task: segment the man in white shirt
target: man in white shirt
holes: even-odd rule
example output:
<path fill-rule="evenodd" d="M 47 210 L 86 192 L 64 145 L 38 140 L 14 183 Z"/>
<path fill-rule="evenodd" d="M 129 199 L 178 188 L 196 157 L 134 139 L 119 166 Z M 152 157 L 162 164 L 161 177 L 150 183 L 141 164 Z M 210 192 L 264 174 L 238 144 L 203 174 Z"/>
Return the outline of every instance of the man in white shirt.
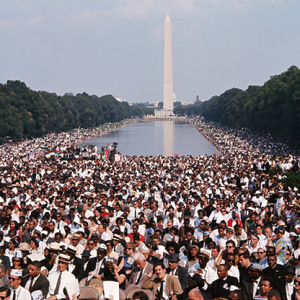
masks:
<path fill-rule="evenodd" d="M 218 229 L 219 234 L 215 236 L 215 240 L 216 244 L 221 248 L 219 249 L 225 249 L 226 243 L 226 236 L 225 231 L 223 227 L 219 226 Z"/>
<path fill-rule="evenodd" d="M 22 270 L 12 269 L 10 273 L 10 275 L 9 280 L 10 278 L 11 293 L 10 300 L 31 300 L 31 296 L 29 291 L 24 288 L 20 286 L 22 279 Z"/>
<path fill-rule="evenodd" d="M 240 281 L 240 276 L 239 269 L 234 265 L 235 263 L 235 255 L 229 252 L 225 258 L 225 264 L 227 264 L 228 268 L 228 275 L 229 275 L 238 279 L 239 283 Z"/>
<path fill-rule="evenodd" d="M 61 213 L 57 213 L 56 216 L 57 218 L 57 222 L 55 226 L 55 231 L 57 231 L 64 235 L 65 235 L 65 233 L 64 226 L 68 226 L 68 224 L 62 220 L 62 216 Z"/>
<path fill-rule="evenodd" d="M 222 217 L 221 211 L 221 207 L 219 203 L 218 205 L 217 203 L 216 208 L 214 211 L 212 211 L 209 217 L 209 221 L 211 224 L 214 220 L 216 222 L 218 218 L 218 217 Z"/>
<path fill-rule="evenodd" d="M 58 300 L 66 298 L 65 294 L 66 292 L 71 299 L 73 294 L 79 295 L 79 285 L 77 280 L 73 274 L 67 270 L 68 266 L 70 262 L 70 257 L 66 255 L 61 254 L 58 259 L 58 272 L 54 272 L 50 274 L 48 278 L 50 286 L 49 287 L 49 291 L 48 300 Z"/>
<path fill-rule="evenodd" d="M 105 227 L 102 224 L 98 226 L 98 232 L 101 236 L 100 239 L 104 241 L 111 240 L 112 236 L 109 235 L 111 234 L 108 234 Z"/>
<path fill-rule="evenodd" d="M 130 216 L 131 216 L 133 220 L 139 218 L 139 212 L 141 211 L 139 207 L 138 208 L 138 204 L 137 200 L 134 200 L 133 203 L 133 207 L 130 208 Z"/>
<path fill-rule="evenodd" d="M 76 249 L 76 256 L 80 257 L 82 253 L 85 249 L 84 246 L 83 246 L 79 243 L 80 239 L 80 235 L 78 234 L 74 234 L 72 237 L 72 244 Z"/>

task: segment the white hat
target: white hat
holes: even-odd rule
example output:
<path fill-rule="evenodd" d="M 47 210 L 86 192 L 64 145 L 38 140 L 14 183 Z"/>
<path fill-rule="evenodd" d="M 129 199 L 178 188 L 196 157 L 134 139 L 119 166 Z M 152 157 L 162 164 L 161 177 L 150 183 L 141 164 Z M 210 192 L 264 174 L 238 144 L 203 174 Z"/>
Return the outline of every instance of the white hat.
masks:
<path fill-rule="evenodd" d="M 68 263 L 68 265 L 71 261 L 71 257 L 67 255 L 63 254 L 60 254 L 58 258 L 58 261 L 65 262 L 63 263 Z"/>
<path fill-rule="evenodd" d="M 100 244 L 98 248 L 98 251 L 102 251 L 102 250 L 106 251 L 107 249 L 106 245 L 104 244 Z"/>
<path fill-rule="evenodd" d="M 18 269 L 11 269 L 10 275 L 15 276 L 23 277 L 22 276 L 22 270 Z"/>
<path fill-rule="evenodd" d="M 14 253 L 13 257 L 16 258 L 23 258 L 23 254 L 20 250 L 16 250 Z"/>
<path fill-rule="evenodd" d="M 33 253 L 27 256 L 31 261 L 34 261 L 38 260 L 36 261 L 41 261 L 45 259 L 45 256 L 41 253 L 35 253 L 37 252 Z"/>
<path fill-rule="evenodd" d="M 49 250 L 56 251 L 61 251 L 60 245 L 56 242 L 52 242 L 51 244 L 50 242 L 49 249 Z"/>

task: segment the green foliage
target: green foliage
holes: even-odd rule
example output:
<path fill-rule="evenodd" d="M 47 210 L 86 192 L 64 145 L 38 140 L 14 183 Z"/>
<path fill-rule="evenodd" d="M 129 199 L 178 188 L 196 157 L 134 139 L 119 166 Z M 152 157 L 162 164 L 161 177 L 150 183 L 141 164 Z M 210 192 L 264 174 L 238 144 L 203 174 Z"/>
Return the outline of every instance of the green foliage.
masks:
<path fill-rule="evenodd" d="M 42 91 L 36 92 L 28 88 L 25 83 L 18 81 L 7 81 L 7 84 L 0 84 L 0 143 L 4 143 L 6 135 L 20 141 L 23 138 L 41 136 L 49 132 L 59 132 L 81 127 L 86 128 L 91 127 L 95 127 L 108 122 L 117 122 L 126 118 L 135 117 L 141 117 L 145 114 L 143 108 L 134 105 L 130 106 L 127 102 L 119 102 L 113 96 L 109 95 L 101 97 L 91 96 L 86 93 L 74 95 L 69 93 L 59 97 L 55 94 Z"/>
<path fill-rule="evenodd" d="M 239 128 L 246 127 L 254 131 L 269 134 L 293 146 L 300 146 L 300 71 L 296 66 L 292 66 L 285 72 L 279 75 L 273 76 L 262 86 L 251 86 L 245 91 L 235 88 L 229 90 L 218 96 L 213 96 L 210 100 L 203 102 L 197 102 L 192 105 L 186 106 L 178 106 L 174 108 L 174 113 L 181 115 L 189 115 L 187 116 L 202 115 L 207 119 L 230 127 Z"/>
<path fill-rule="evenodd" d="M 286 177 L 287 175 L 286 182 L 289 187 L 297 187 L 299 191 L 300 187 L 300 174 L 292 171 L 289 171 L 285 173 Z"/>

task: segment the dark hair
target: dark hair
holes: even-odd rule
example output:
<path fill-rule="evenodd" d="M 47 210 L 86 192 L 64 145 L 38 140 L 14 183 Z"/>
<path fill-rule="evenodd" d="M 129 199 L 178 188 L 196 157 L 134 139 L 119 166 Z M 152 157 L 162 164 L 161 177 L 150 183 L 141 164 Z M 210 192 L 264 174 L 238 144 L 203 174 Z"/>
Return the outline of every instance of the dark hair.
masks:
<path fill-rule="evenodd" d="M 188 250 L 187 256 L 189 261 L 192 260 L 193 257 L 191 255 L 191 249 L 194 247 L 191 246 Z M 199 247 L 198 250 L 197 257 L 199 253 Z"/>
<path fill-rule="evenodd" d="M 42 265 L 43 264 L 39 261 L 35 261 L 31 262 L 31 264 L 32 265 L 38 268 L 39 269 L 41 269 Z"/>
<path fill-rule="evenodd" d="M 225 264 L 221 264 L 217 267 L 224 267 L 228 272 L 228 266 Z"/>
<path fill-rule="evenodd" d="M 226 245 L 231 243 L 235 248 L 236 246 L 236 245 L 234 241 L 232 240 L 228 240 L 227 242 L 226 240 Z"/>
<path fill-rule="evenodd" d="M 153 241 L 151 241 L 150 243 L 149 241 L 148 247 L 151 246 L 154 251 L 158 250 L 157 244 Z"/>
<path fill-rule="evenodd" d="M 244 259 L 250 259 L 250 257 L 249 252 L 244 252 L 238 256 L 241 257 L 243 256 Z"/>
<path fill-rule="evenodd" d="M 12 242 L 15 248 L 17 245 L 17 241 L 13 238 L 9 240 L 11 241 L 9 242 Z"/>
<path fill-rule="evenodd" d="M 187 234 L 189 231 L 193 236 L 194 232 L 193 228 L 189 227 L 190 228 L 187 228 L 185 233 Z"/>
<path fill-rule="evenodd" d="M 220 252 L 220 247 L 218 245 L 214 245 L 213 244 L 212 249 L 217 249 L 218 252 Z"/>
<path fill-rule="evenodd" d="M 34 242 L 35 245 L 38 249 L 39 244 L 37 240 L 35 238 L 31 238 L 30 241 L 31 243 L 31 241 Z"/>
<path fill-rule="evenodd" d="M 153 268 L 153 271 L 157 266 L 161 266 L 163 268 L 161 269 L 166 269 L 166 268 L 163 263 L 159 262 L 161 263 L 156 263 Z"/>
<path fill-rule="evenodd" d="M 230 293 L 233 293 L 237 295 L 237 300 L 243 300 L 243 292 L 240 290 L 234 290 Z"/>
<path fill-rule="evenodd" d="M 133 294 L 132 298 L 133 300 L 137 299 L 144 300 L 149 300 L 149 298 L 147 294 L 143 291 L 137 291 Z"/>
<path fill-rule="evenodd" d="M 260 281 L 260 282 L 264 281 L 268 281 L 269 282 L 271 287 L 273 288 L 274 286 L 274 282 L 273 278 L 269 277 L 263 277 Z"/>
<path fill-rule="evenodd" d="M 173 241 L 169 241 L 165 244 L 167 245 L 165 247 L 167 251 L 169 247 L 173 247 L 175 252 L 175 253 L 179 253 L 179 247 L 177 243 Z"/>
<path fill-rule="evenodd" d="M 63 236 L 60 232 L 56 232 L 55 235 L 55 237 L 58 236 L 62 239 L 63 239 Z"/>
<path fill-rule="evenodd" d="M 208 237 L 205 241 L 206 244 L 211 243 L 209 242 L 214 242 L 212 238 Z M 215 242 L 214 245 L 215 247 Z"/>
<path fill-rule="evenodd" d="M 0 292 L 6 292 L 6 297 L 9 297 L 11 293 L 11 290 L 10 289 L 5 287 L 5 286 L 1 287 L 0 288 Z"/>
<path fill-rule="evenodd" d="M 108 243 L 113 247 L 113 241 L 111 240 L 107 240 L 104 242 L 105 244 Z"/>

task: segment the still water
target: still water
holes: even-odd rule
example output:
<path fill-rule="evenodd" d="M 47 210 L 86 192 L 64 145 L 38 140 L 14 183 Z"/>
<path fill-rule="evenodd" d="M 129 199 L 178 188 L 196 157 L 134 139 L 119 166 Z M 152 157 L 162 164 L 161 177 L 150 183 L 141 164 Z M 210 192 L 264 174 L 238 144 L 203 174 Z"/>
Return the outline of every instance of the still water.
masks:
<path fill-rule="evenodd" d="M 190 124 L 184 121 L 164 120 L 152 121 L 143 121 L 121 128 L 110 133 L 84 142 L 81 144 L 89 145 L 93 144 L 98 146 L 98 151 L 101 151 L 101 146 L 105 146 L 114 142 L 118 143 L 117 150 L 122 154 L 131 156 L 135 155 L 139 156 L 144 155 L 152 156 L 163 155 L 167 156 L 177 154 L 180 156 L 190 155 L 194 156 L 201 155 L 213 155 L 217 150 L 217 154 L 220 155 L 219 151 L 207 140 Z"/>

